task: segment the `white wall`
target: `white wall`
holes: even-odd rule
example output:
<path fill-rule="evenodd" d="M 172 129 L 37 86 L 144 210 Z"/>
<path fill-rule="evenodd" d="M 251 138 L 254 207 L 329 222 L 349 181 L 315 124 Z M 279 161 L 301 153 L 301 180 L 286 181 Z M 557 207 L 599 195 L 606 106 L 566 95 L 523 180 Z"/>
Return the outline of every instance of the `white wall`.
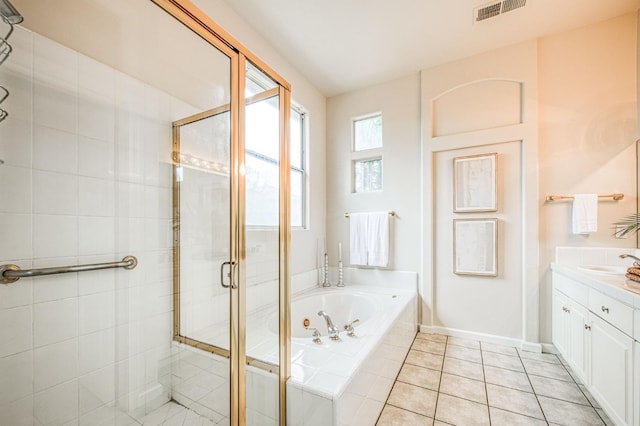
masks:
<path fill-rule="evenodd" d="M 555 247 L 560 246 L 593 247 L 636 247 L 636 238 L 618 239 L 613 238 L 612 223 L 636 211 L 636 174 L 637 90 L 637 14 L 631 13 L 619 17 L 572 31 L 539 39 L 539 201 L 540 235 L 541 340 L 548 343 L 551 339 L 551 275 L 547 267 L 554 259 Z M 624 201 L 600 201 L 598 209 L 598 232 L 590 235 L 572 235 L 571 230 L 571 202 L 544 203 L 545 194 L 599 193 L 599 194 L 624 193 Z"/>
<path fill-rule="evenodd" d="M 420 131 L 419 76 L 415 74 L 407 77 L 365 89 L 330 98 L 327 103 L 327 188 L 329 196 L 327 202 L 327 242 L 331 265 L 337 265 L 338 242 L 342 242 L 344 265 L 349 266 L 349 219 L 344 217 L 344 212 L 395 211 L 397 215 L 391 219 L 391 232 L 389 269 L 418 271 L 420 266 L 420 195 L 418 189 L 420 185 Z M 383 123 L 383 191 L 374 193 L 351 193 L 351 127 L 353 118 L 381 111 Z"/>

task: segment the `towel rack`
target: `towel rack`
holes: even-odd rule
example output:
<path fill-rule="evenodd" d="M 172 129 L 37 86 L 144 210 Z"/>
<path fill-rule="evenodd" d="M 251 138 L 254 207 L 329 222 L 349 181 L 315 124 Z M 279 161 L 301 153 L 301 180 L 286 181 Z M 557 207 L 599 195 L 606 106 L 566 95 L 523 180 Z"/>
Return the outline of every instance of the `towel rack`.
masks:
<path fill-rule="evenodd" d="M 129 255 L 125 257 L 119 262 L 115 262 L 92 264 L 65 266 L 22 270 L 19 266 L 11 264 L 0 265 L 0 284 L 8 285 L 22 278 L 73 272 L 79 272 L 103 269 L 115 268 L 134 269 L 137 265 L 137 258 Z"/>
<path fill-rule="evenodd" d="M 395 216 L 396 215 L 395 211 L 390 211 L 387 213 L 391 216 Z M 349 218 L 351 213 L 347 212 L 345 212 L 344 215 L 344 217 Z"/>
<path fill-rule="evenodd" d="M 574 196 L 558 195 L 547 195 L 546 198 L 546 202 L 550 202 L 558 200 L 565 200 L 574 199 Z M 624 198 L 624 194 L 620 193 L 613 193 L 615 194 L 598 195 L 598 198 L 611 198 L 615 201 L 618 201 L 623 199 Z"/>

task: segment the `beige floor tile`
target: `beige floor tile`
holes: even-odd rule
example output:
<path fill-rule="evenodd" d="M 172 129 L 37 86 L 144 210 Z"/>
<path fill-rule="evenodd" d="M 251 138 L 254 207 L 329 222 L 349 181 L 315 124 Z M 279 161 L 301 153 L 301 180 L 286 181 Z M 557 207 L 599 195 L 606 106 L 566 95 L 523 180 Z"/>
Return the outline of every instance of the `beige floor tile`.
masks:
<path fill-rule="evenodd" d="M 416 336 L 417 339 L 421 339 L 442 343 L 446 343 L 447 339 L 447 335 L 418 332 Z"/>
<path fill-rule="evenodd" d="M 487 384 L 487 390 L 489 406 L 498 408 L 532 417 L 540 419 L 544 419 L 543 415 L 535 395 L 533 394 L 490 384 Z"/>
<path fill-rule="evenodd" d="M 561 364 L 561 362 L 557 355 L 549 353 L 540 353 L 525 351 L 521 349 L 517 349 L 519 356 L 524 359 L 530 359 L 538 361 L 547 362 L 555 364 Z"/>
<path fill-rule="evenodd" d="M 488 383 L 519 390 L 532 393 L 533 390 L 530 384 L 529 379 L 525 373 L 512 370 L 489 366 L 485 366 L 484 369 L 486 381 Z"/>
<path fill-rule="evenodd" d="M 524 372 L 525 371 L 522 363 L 519 357 L 515 356 L 511 356 L 498 353 L 490 352 L 483 352 L 483 362 L 485 366 L 490 366 L 508 369 L 516 371 Z"/>
<path fill-rule="evenodd" d="M 547 377 L 570 382 L 575 382 L 562 364 L 554 364 L 546 362 L 529 359 L 522 359 L 526 371 L 528 375 L 533 375 Z"/>
<path fill-rule="evenodd" d="M 400 382 L 396 382 L 392 390 L 388 399 L 387 404 L 429 417 L 433 417 L 435 412 L 435 408 L 437 396 L 437 392 L 420 387 Z"/>
<path fill-rule="evenodd" d="M 478 403 L 485 404 L 487 403 L 486 391 L 484 382 L 446 373 L 443 373 L 440 385 L 440 392 L 446 394 L 473 401 Z"/>
<path fill-rule="evenodd" d="M 397 380 L 399 381 L 437 391 L 440 384 L 440 371 L 430 369 L 409 364 L 404 364 L 398 376 Z"/>
<path fill-rule="evenodd" d="M 604 423 L 593 407 L 581 405 L 542 396 L 538 396 L 539 400 L 547 420 L 551 423 L 566 425 L 595 426 L 603 426 Z"/>
<path fill-rule="evenodd" d="M 447 344 L 448 344 L 465 347 L 473 349 L 480 349 L 480 342 L 477 340 L 463 338 L 455 337 L 449 337 L 447 340 Z"/>
<path fill-rule="evenodd" d="M 386 404 L 376 424 L 378 426 L 387 426 L 428 425 L 433 425 L 433 419 L 405 410 Z"/>
<path fill-rule="evenodd" d="M 444 343 L 436 342 L 424 339 L 416 339 L 412 345 L 411 349 L 420 351 L 425 352 L 433 353 L 439 355 L 443 355 L 445 351 L 446 344 Z"/>
<path fill-rule="evenodd" d="M 494 407 L 489 407 L 491 422 L 491 426 L 543 426 L 547 425 L 547 422 L 543 420 L 525 416 L 496 408 Z"/>
<path fill-rule="evenodd" d="M 582 383 L 578 385 L 582 392 L 586 397 L 590 403 L 596 410 L 601 408 L 597 401 L 595 399 Z"/>
<path fill-rule="evenodd" d="M 481 348 L 483 352 L 487 351 L 490 352 L 499 353 L 505 355 L 516 356 L 518 355 L 517 351 L 515 347 L 503 345 L 481 342 Z"/>
<path fill-rule="evenodd" d="M 554 379 L 546 377 L 536 376 L 531 375 L 529 378 L 536 394 L 553 398 L 584 405 L 590 405 L 590 403 L 576 384 L 574 383 Z"/>
<path fill-rule="evenodd" d="M 477 380 L 484 380 L 484 376 L 482 364 L 463 360 L 455 358 L 445 358 L 444 362 L 443 371 L 444 372 L 461 376 Z"/>
<path fill-rule="evenodd" d="M 410 364 L 432 369 L 435 370 L 441 370 L 443 363 L 443 356 L 414 350 L 410 350 L 405 361 L 406 364 Z"/>
<path fill-rule="evenodd" d="M 477 403 L 441 393 L 438 398 L 436 416 L 436 420 L 443 421 L 454 425 L 475 426 L 488 426 L 490 425 L 487 405 Z"/>
<path fill-rule="evenodd" d="M 448 344 L 445 353 L 445 357 L 450 357 L 480 363 L 482 362 L 481 353 L 479 349 L 474 349 Z"/>

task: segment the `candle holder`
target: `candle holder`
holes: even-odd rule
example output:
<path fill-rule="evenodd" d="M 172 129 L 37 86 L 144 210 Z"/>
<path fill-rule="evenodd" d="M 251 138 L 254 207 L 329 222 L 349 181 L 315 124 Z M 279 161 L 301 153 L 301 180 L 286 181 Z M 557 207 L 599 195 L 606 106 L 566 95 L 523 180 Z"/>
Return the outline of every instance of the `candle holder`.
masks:
<path fill-rule="evenodd" d="M 330 287 L 331 285 L 330 281 L 329 280 L 329 264 L 328 255 L 326 252 L 324 256 L 325 257 L 324 268 L 324 278 L 323 280 L 322 287 Z"/>
<path fill-rule="evenodd" d="M 339 260 L 338 265 L 338 281 L 336 286 L 339 287 L 345 287 L 345 285 L 343 279 L 343 264 L 342 260 Z"/>

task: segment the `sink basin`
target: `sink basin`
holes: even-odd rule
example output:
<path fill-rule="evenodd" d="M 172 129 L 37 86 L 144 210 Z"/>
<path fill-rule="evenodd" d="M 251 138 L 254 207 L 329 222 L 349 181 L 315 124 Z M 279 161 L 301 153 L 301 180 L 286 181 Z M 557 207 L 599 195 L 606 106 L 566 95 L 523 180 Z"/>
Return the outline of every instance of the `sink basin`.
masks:
<path fill-rule="evenodd" d="M 581 265 L 577 268 L 583 271 L 600 274 L 611 275 L 625 275 L 628 268 L 623 266 L 617 266 L 595 265 Z"/>

